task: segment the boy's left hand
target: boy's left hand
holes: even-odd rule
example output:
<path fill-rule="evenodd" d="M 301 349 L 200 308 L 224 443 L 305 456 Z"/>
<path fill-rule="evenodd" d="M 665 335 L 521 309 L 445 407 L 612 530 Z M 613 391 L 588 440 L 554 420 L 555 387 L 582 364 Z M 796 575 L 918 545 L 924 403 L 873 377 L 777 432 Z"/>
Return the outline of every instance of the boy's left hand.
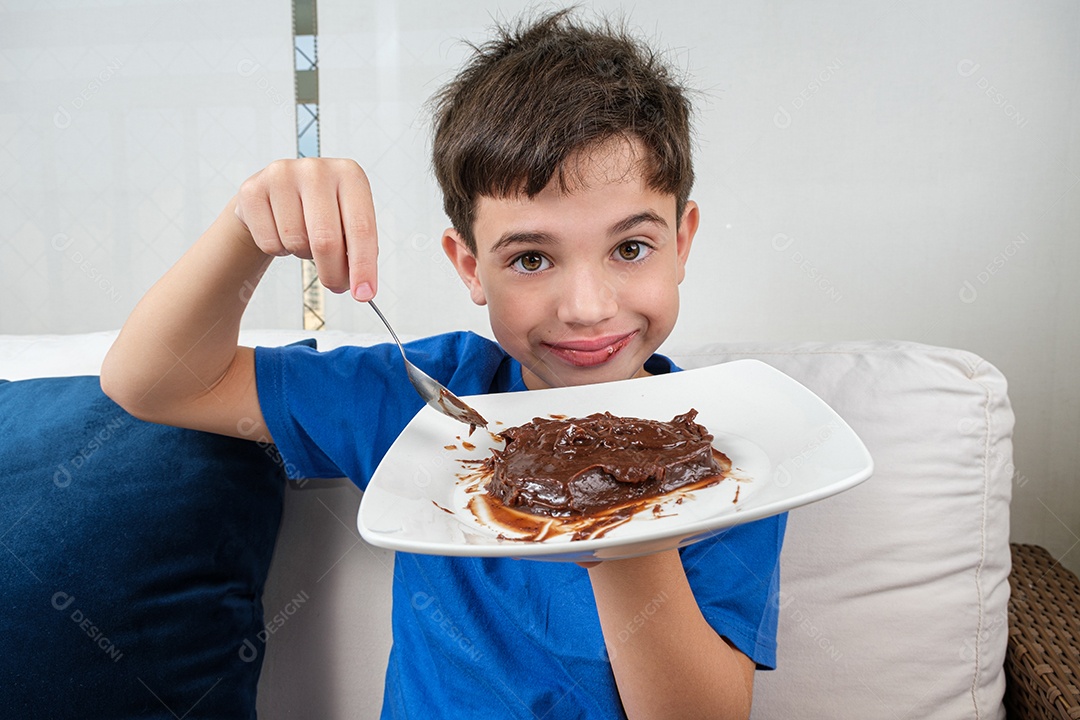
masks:
<path fill-rule="evenodd" d="M 690 586 L 677 548 L 634 558 L 600 561 L 583 561 L 576 564 L 587 566 L 610 663 L 627 717 L 648 719 L 699 717 L 748 718 L 753 692 L 754 662 L 713 629 L 705 619 Z"/>

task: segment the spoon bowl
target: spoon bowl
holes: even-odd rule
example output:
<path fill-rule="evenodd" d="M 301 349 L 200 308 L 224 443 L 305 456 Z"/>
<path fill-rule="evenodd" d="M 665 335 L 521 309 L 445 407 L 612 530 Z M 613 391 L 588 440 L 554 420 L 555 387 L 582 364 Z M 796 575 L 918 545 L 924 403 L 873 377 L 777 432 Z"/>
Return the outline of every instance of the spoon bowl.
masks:
<path fill-rule="evenodd" d="M 428 375 L 408 360 L 401 342 L 385 317 L 373 301 L 368 300 L 369 304 L 384 324 L 397 345 L 403 359 L 408 378 L 413 386 L 426 403 L 440 412 L 470 426 L 470 434 L 477 427 L 487 427 L 487 421 L 475 410 L 463 402 L 440 383 Z"/>

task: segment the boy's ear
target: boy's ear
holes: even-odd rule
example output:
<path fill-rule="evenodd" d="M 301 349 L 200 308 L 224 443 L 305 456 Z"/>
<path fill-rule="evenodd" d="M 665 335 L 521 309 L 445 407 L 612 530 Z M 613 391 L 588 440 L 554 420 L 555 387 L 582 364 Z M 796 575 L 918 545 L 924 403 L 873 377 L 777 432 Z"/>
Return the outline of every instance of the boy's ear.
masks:
<path fill-rule="evenodd" d="M 687 201 L 682 216 L 677 233 L 676 242 L 677 260 L 678 264 L 677 273 L 677 279 L 680 284 L 685 276 L 685 267 L 693 240 L 699 225 L 700 215 L 698 205 L 693 201 Z"/>
<path fill-rule="evenodd" d="M 469 250 L 459 232 L 453 228 L 449 228 L 444 231 L 442 242 L 443 249 L 468 289 L 473 302 L 478 305 L 486 305 L 486 298 L 477 271 L 477 261 L 475 255 Z"/>

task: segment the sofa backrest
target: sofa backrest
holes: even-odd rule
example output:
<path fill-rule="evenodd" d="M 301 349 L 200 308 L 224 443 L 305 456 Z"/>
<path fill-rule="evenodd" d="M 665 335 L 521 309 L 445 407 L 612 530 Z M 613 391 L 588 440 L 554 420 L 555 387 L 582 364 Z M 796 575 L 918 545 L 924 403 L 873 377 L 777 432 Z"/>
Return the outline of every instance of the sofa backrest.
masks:
<path fill-rule="evenodd" d="M 797 379 L 829 403 L 863 439 L 875 460 L 875 476 L 852 490 L 791 512 L 782 560 L 778 670 L 756 674 L 753 718 L 1003 718 L 1004 660 L 1007 634 L 1009 503 L 1013 471 L 1011 439 L 1013 420 L 1003 376 L 990 364 L 969 352 L 905 342 L 874 341 L 743 345 L 714 344 L 664 349 L 682 367 L 693 368 L 741 358 L 758 358 Z M 263 601 L 267 623 L 258 701 L 259 717 L 377 718 L 388 649 L 392 553 L 367 545 L 358 536 L 355 523 L 360 492 L 343 480 L 293 483 L 286 491 L 285 513 Z M 115 333 L 97 333 L 83 336 L 0 339 L 0 378 L 95 373 Z M 312 335 L 301 331 L 245 332 L 240 340 L 248 344 L 286 344 Z M 320 349 L 382 340 L 378 336 L 319 332 Z"/>

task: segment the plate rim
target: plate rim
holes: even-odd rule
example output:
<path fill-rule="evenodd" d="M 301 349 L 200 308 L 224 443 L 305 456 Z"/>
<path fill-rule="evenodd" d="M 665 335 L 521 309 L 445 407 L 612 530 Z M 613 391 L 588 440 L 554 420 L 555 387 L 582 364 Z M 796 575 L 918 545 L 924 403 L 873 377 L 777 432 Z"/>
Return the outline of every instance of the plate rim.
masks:
<path fill-rule="evenodd" d="M 357 526 L 362 538 L 370 544 L 399 552 L 456 557 L 508 557 L 522 559 L 576 561 L 630 557 L 635 554 L 603 553 L 604 557 L 598 557 L 595 552 L 664 544 L 671 549 L 707 539 L 739 525 L 773 516 L 826 499 L 857 486 L 871 477 L 875 468 L 873 458 L 865 444 L 846 421 L 823 399 L 797 380 L 769 364 L 755 358 L 741 358 L 733 360 L 667 374 L 611 382 L 604 385 L 644 383 L 700 371 L 729 373 L 739 368 L 753 368 L 753 372 L 764 372 L 780 383 L 785 383 L 813 401 L 838 424 L 848 440 L 855 441 L 851 449 L 861 456 L 855 461 L 859 469 L 826 485 L 747 509 L 696 520 L 687 525 L 664 529 L 632 538 L 602 538 L 554 543 L 494 540 L 490 543 L 452 544 L 407 539 L 370 529 L 364 521 L 365 508 L 370 508 L 369 494 L 379 473 L 377 468 L 362 495 L 357 514 Z M 382 459 L 389 457 L 408 430 L 424 414 L 438 414 L 434 409 L 424 405 L 395 439 Z M 461 396 L 466 402 L 498 395 L 510 395 L 514 392 Z M 576 387 L 558 387 L 525 392 L 542 393 L 575 391 Z M 376 485 L 375 494 L 389 491 Z M 659 550 L 646 550 L 643 554 Z"/>

